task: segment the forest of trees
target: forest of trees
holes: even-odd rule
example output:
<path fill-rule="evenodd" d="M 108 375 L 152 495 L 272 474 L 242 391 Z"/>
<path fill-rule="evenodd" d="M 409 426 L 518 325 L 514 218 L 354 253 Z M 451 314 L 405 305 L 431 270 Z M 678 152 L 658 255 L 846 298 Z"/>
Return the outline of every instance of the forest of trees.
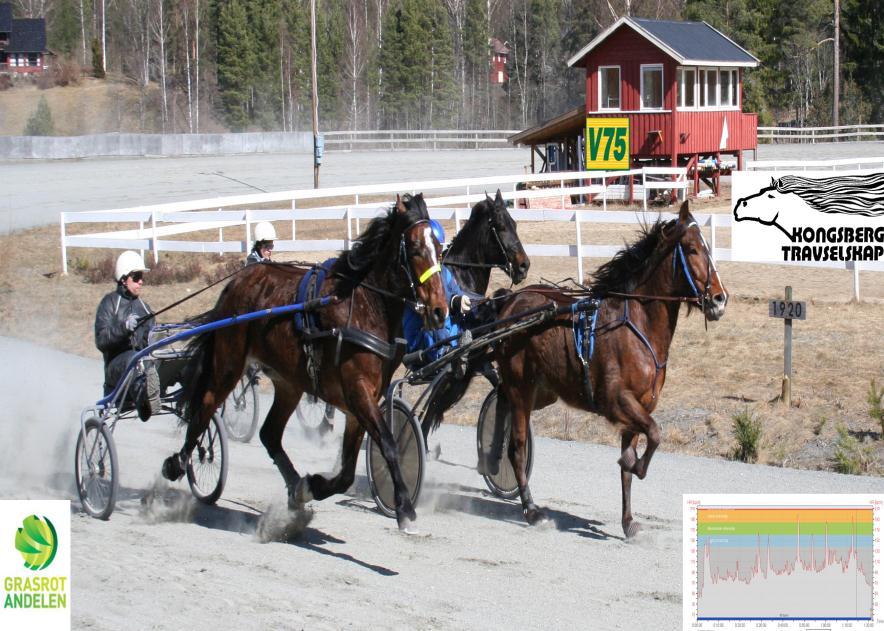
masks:
<path fill-rule="evenodd" d="M 833 124 L 835 0 L 550 0 L 316 0 L 320 123 L 322 130 L 341 129 L 526 128 L 580 104 L 584 97 L 583 69 L 567 69 L 566 60 L 621 15 L 662 19 L 705 20 L 761 59 L 761 67 L 746 72 L 743 109 L 759 112 L 761 125 L 787 121 L 804 126 Z M 309 130 L 311 125 L 310 38 L 310 0 L 12 0 L 16 17 L 46 17 L 49 50 L 94 72 L 127 79 L 142 90 L 142 108 L 153 108 L 161 131 L 205 131 L 208 118 L 231 130 Z M 840 124 L 881 123 L 884 112 L 884 36 L 880 0 L 840 0 Z M 491 36 L 506 42 L 510 50 L 507 84 L 493 86 L 489 81 Z"/>

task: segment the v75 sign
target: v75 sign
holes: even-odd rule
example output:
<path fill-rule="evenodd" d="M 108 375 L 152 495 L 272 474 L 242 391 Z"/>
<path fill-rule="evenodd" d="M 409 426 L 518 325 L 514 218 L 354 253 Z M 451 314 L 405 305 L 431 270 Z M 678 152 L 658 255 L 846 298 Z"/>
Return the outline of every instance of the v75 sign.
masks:
<path fill-rule="evenodd" d="M 586 170 L 628 170 L 630 161 L 629 142 L 629 118 L 591 118 L 587 117 L 585 141 L 586 149 Z"/>

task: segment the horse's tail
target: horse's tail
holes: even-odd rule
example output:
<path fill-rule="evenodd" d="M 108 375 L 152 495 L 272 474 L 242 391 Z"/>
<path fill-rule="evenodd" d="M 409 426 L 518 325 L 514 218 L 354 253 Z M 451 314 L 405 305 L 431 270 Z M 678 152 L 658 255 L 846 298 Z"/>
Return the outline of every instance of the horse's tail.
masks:
<path fill-rule="evenodd" d="M 205 394 L 208 388 L 215 350 L 216 331 L 207 331 L 195 337 L 188 345 L 188 350 L 191 354 L 182 372 L 180 381 L 182 385 L 178 402 L 178 414 L 184 424 L 188 424 L 196 418 L 201 408 Z"/>

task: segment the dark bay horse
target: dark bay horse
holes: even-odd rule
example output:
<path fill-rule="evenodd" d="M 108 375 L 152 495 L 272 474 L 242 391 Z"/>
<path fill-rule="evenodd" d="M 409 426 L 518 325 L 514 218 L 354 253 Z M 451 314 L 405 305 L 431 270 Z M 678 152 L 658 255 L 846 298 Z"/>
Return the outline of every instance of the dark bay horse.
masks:
<path fill-rule="evenodd" d="M 664 383 L 669 349 L 674 334 L 682 301 L 688 301 L 688 311 L 699 305 L 709 320 L 717 320 L 723 316 L 728 297 L 702 234 L 684 202 L 677 219 L 657 223 L 644 230 L 642 237 L 601 267 L 595 275 L 591 294 L 600 299 L 592 358 L 589 364 L 588 385 L 576 350 L 571 314 L 565 314 L 507 338 L 494 350 L 502 381 L 497 413 L 501 419 L 508 401 L 513 415 L 508 456 L 516 473 L 524 514 L 530 525 L 547 519 L 545 513 L 534 502 L 527 482 L 525 449 L 530 413 L 561 399 L 570 406 L 597 413 L 620 427 L 621 437 L 622 528 L 629 538 L 641 530 L 631 513 L 631 484 L 633 474 L 643 479 L 660 440 L 660 430 L 652 415 Z M 568 306 L 576 299 L 550 286 L 531 286 L 509 296 L 499 311 L 501 319 L 551 302 Z M 638 439 L 643 434 L 648 441 L 642 457 L 637 456 Z"/>
<path fill-rule="evenodd" d="M 515 285 L 526 279 L 530 261 L 518 236 L 516 223 L 511 216 L 498 188 L 494 200 L 488 196 L 473 206 L 469 219 L 451 241 L 442 258 L 443 265 L 448 266 L 459 286 L 476 294 L 484 295 L 488 287 L 492 268 L 501 268 Z M 433 395 L 423 422 L 425 436 L 441 422 L 442 414 L 461 399 L 477 371 L 488 358 L 476 355 L 470 358 L 470 364 L 462 377 L 447 379 Z M 492 301 L 477 306 L 473 320 L 478 324 L 492 321 L 496 315 Z"/>
<path fill-rule="evenodd" d="M 273 316 L 203 334 L 191 346 L 194 350 L 184 381 L 182 417 L 188 424 L 183 450 L 166 459 L 162 473 L 170 480 L 179 480 L 196 441 L 240 377 L 248 361 L 257 363 L 274 384 L 274 400 L 260 431 L 260 439 L 286 482 L 290 507 L 298 508 L 311 499 L 322 499 L 346 490 L 352 483 L 358 449 L 366 430 L 380 447 L 393 476 L 399 529 L 408 532 L 416 516 L 398 466 L 396 444 L 377 404 L 395 368 L 397 350 L 389 345 L 400 329 L 405 301 L 415 301 L 428 326 L 440 327 L 449 312 L 440 277 L 437 244 L 429 226 L 426 206 L 421 195 L 404 197 L 384 216 L 374 219 L 359 238 L 357 247 L 340 255 L 320 288 L 319 295 L 335 295 L 339 301 L 318 311 L 319 327 L 373 335 L 374 342 L 359 343 L 341 342 L 337 336 L 323 337 L 313 342 L 319 368 L 318 389 L 308 373 L 306 353 L 291 316 Z M 301 478 L 282 447 L 283 430 L 304 392 L 315 394 L 348 414 L 342 472 L 330 480 L 316 474 Z M 261 264 L 248 267 L 230 281 L 205 319 L 212 320 L 294 302 L 295 291 L 306 270 L 280 264 Z"/>

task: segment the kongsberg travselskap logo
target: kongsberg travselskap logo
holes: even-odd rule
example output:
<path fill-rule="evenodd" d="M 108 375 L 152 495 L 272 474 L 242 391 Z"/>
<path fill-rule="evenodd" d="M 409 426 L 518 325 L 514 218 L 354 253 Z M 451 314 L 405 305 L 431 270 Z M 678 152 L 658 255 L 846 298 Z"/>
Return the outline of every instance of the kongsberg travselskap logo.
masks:
<path fill-rule="evenodd" d="M 18 528 L 15 537 L 15 547 L 21 554 L 24 560 L 24 566 L 32 570 L 42 570 L 50 566 L 54 559 L 58 548 L 58 539 L 56 529 L 50 520 L 45 516 L 41 518 L 36 515 L 30 515 L 24 519 L 22 527 Z"/>
<path fill-rule="evenodd" d="M 769 186 L 763 186 L 755 192 L 738 198 L 733 207 L 734 220 L 739 224 L 755 222 L 779 235 L 774 245 L 785 262 L 811 261 L 879 261 L 884 259 L 884 173 L 867 173 L 856 175 L 841 175 L 819 178 L 787 175 L 777 178 L 772 177 Z M 740 242 L 756 248 L 768 246 L 767 235 L 753 232 Z M 768 256 L 773 260 L 780 257 Z"/>

